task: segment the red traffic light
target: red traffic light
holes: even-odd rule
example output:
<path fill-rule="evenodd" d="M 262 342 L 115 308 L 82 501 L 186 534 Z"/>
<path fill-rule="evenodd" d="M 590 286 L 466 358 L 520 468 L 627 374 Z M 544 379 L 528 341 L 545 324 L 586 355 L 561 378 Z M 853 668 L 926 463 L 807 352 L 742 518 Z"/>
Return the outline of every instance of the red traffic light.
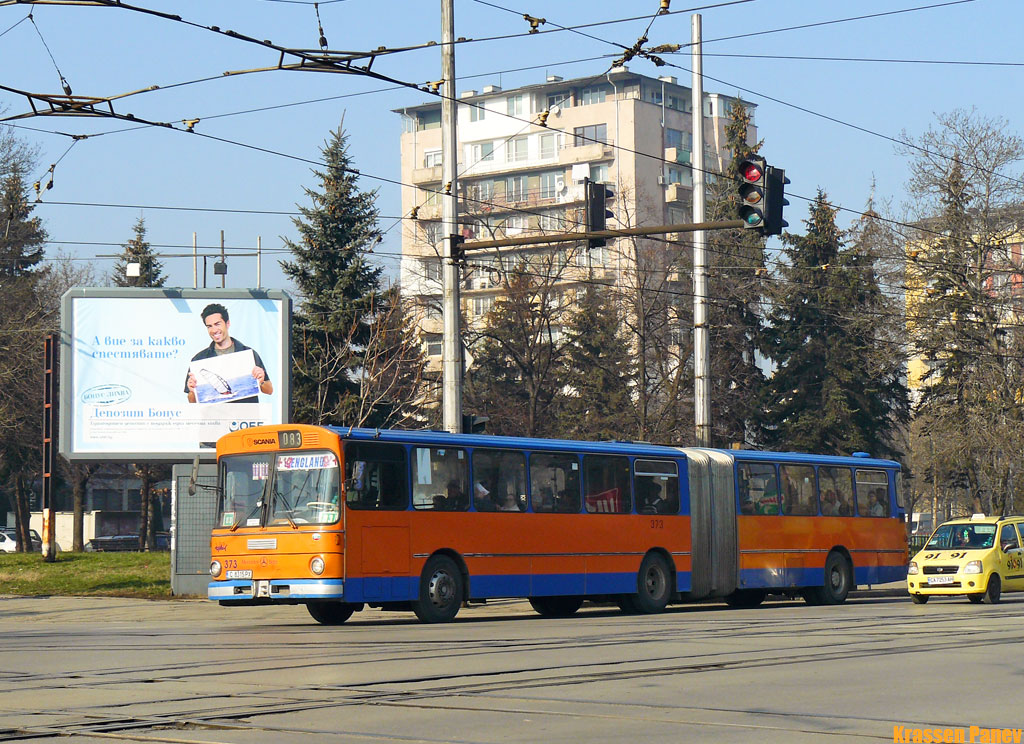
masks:
<path fill-rule="evenodd" d="M 755 182 L 760 181 L 763 176 L 763 169 L 756 163 L 747 161 L 742 164 L 740 173 L 742 178 L 746 181 L 751 182 Z"/>

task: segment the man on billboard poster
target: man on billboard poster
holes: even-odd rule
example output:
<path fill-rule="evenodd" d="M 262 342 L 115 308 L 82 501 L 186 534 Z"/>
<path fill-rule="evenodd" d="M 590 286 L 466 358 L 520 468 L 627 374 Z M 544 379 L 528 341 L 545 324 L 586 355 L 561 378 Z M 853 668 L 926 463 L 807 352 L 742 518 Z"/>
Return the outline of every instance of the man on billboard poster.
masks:
<path fill-rule="evenodd" d="M 231 336 L 229 332 L 230 324 L 228 309 L 219 303 L 211 303 L 203 309 L 201 315 L 212 343 L 193 357 L 186 378 L 184 390 L 190 403 L 215 403 L 219 402 L 258 403 L 258 393 L 273 394 L 273 386 L 266 372 L 265 365 L 257 352 Z"/>

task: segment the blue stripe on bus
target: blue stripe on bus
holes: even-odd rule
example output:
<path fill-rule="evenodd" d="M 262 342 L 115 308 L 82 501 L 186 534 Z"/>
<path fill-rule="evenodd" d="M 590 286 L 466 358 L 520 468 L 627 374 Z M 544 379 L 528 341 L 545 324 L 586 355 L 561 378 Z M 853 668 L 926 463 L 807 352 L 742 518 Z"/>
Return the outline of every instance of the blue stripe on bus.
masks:
<path fill-rule="evenodd" d="M 759 569 L 745 569 L 740 571 L 739 588 L 778 588 L 824 586 L 824 567 L 810 568 L 791 567 L 791 568 Z M 872 585 L 904 580 L 906 576 L 906 568 L 903 564 L 896 566 L 863 566 L 854 568 L 855 585 Z"/>

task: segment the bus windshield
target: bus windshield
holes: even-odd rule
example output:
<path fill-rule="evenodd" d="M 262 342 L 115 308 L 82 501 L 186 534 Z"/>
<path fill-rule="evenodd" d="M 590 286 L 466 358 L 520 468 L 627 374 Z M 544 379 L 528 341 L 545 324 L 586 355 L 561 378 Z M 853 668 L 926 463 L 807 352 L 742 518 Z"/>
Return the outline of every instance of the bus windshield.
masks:
<path fill-rule="evenodd" d="M 223 487 L 218 522 L 219 527 L 240 527 L 262 526 L 266 517 L 268 524 L 332 524 L 339 519 L 339 470 L 337 456 L 324 450 L 297 454 L 267 453 L 223 457 L 221 461 L 222 481 Z M 265 491 L 268 503 L 264 503 Z"/>

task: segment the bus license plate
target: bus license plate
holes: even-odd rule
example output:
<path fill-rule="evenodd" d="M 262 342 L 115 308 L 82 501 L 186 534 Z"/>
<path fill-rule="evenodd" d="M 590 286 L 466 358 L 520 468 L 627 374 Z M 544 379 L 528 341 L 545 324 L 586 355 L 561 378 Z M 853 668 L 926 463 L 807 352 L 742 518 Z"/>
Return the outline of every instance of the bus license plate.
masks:
<path fill-rule="evenodd" d="M 954 576 L 934 576 L 929 578 L 929 586 L 942 585 L 949 585 L 954 583 Z"/>
<path fill-rule="evenodd" d="M 226 578 L 230 580 L 231 579 L 252 579 L 252 570 L 228 570 L 226 573 Z"/>

